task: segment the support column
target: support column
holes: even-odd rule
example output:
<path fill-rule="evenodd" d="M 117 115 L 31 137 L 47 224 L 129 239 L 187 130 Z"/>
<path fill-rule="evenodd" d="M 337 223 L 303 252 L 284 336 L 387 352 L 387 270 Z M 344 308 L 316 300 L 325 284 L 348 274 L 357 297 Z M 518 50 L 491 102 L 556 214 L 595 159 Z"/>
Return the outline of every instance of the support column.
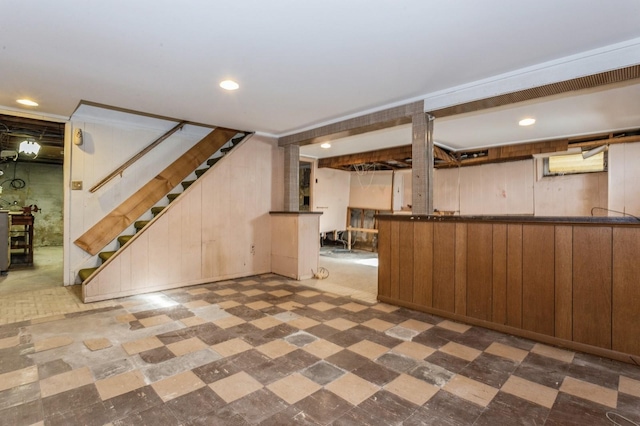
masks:
<path fill-rule="evenodd" d="M 423 112 L 419 112 L 412 115 L 412 213 L 416 215 L 429 215 L 433 214 L 433 166 L 434 162 L 433 153 L 433 117 Z"/>
<path fill-rule="evenodd" d="M 284 211 L 291 212 L 299 212 L 299 163 L 300 149 L 299 145 L 292 144 L 285 146 L 284 165 Z"/>

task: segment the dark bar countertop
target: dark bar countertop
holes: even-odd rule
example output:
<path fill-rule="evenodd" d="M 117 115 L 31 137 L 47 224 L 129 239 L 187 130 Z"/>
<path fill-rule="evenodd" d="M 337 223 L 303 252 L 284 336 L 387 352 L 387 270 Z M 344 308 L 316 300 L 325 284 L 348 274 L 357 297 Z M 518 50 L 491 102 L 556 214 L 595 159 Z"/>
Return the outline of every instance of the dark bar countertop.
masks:
<path fill-rule="evenodd" d="M 640 226 L 640 218 L 632 216 L 620 217 L 584 216 L 577 217 L 555 216 L 503 215 L 481 215 L 475 216 L 437 215 L 388 214 L 379 214 L 375 216 L 379 220 L 402 221 L 427 222 L 482 222 L 505 223 L 535 223 L 548 224 L 561 223 L 573 225 L 635 225 Z"/>

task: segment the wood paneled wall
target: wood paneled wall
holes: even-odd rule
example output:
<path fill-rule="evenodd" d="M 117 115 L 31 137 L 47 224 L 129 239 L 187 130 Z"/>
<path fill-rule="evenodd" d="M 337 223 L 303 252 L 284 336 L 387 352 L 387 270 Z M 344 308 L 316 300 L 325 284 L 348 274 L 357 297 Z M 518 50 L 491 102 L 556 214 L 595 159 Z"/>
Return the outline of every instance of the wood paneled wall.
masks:
<path fill-rule="evenodd" d="M 264 273 L 271 272 L 271 222 L 269 213 L 273 208 L 271 196 L 275 180 L 277 152 L 275 139 L 255 135 L 235 149 L 213 168 L 205 173 L 138 235 L 109 260 L 95 277 L 83 285 L 83 300 L 87 302 L 109 299 Z"/>
<path fill-rule="evenodd" d="M 640 249 L 640 225 L 595 223 L 587 224 L 468 220 L 438 221 L 379 216 L 379 300 L 405 306 L 563 346 L 629 361 L 629 355 L 640 358 L 640 316 L 636 312 L 640 302 L 640 262 L 636 259 Z"/>

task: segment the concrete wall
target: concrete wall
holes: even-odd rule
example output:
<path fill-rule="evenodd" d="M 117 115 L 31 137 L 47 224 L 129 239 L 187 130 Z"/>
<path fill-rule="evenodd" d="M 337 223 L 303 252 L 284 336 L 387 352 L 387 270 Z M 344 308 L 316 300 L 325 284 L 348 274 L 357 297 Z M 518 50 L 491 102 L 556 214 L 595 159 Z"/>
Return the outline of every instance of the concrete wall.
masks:
<path fill-rule="evenodd" d="M 63 167 L 59 165 L 53 165 L 24 161 L 16 162 L 10 161 L 1 164 L 0 168 L 4 173 L 0 178 L 0 184 L 2 191 L 0 198 L 2 208 L 13 210 L 21 210 L 22 206 L 37 205 L 41 211 L 34 213 L 34 247 L 51 246 L 63 246 Z"/>

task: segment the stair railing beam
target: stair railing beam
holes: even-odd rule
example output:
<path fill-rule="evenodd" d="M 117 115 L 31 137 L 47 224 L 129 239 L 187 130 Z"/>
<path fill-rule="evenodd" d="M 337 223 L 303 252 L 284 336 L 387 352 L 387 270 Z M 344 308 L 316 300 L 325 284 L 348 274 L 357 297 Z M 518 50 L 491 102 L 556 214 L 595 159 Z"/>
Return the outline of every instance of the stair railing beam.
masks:
<path fill-rule="evenodd" d="M 117 176 L 122 174 L 126 169 L 150 151 L 183 127 L 189 122 L 185 121 L 181 121 L 180 123 L 150 144 L 127 161 L 91 188 L 89 191 L 93 193 Z"/>

